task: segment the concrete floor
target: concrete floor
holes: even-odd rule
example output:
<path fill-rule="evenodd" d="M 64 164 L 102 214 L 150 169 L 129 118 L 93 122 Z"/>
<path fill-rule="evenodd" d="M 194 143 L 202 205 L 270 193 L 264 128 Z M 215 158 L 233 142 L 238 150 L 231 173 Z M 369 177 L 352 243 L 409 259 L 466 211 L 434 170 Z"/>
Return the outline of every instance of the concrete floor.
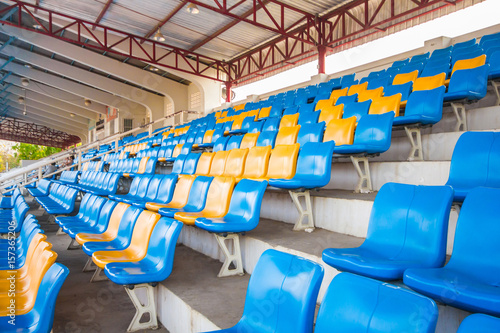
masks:
<path fill-rule="evenodd" d="M 31 208 L 29 213 L 35 215 L 48 238 L 49 242 L 53 244 L 53 249 L 58 255 L 57 261 L 69 268 L 70 272 L 62 287 L 57 299 L 53 329 L 53 333 L 106 333 L 125 332 L 135 313 L 135 308 L 125 291 L 123 287 L 108 281 L 89 283 L 93 273 L 83 273 L 82 269 L 89 257 L 81 250 L 66 250 L 71 238 L 67 235 L 55 236 L 59 226 L 48 222 L 49 216 L 33 202 L 30 196 L 25 197 Z M 146 330 L 141 332 L 152 332 L 163 333 L 168 332 L 164 327 L 157 330 Z"/>

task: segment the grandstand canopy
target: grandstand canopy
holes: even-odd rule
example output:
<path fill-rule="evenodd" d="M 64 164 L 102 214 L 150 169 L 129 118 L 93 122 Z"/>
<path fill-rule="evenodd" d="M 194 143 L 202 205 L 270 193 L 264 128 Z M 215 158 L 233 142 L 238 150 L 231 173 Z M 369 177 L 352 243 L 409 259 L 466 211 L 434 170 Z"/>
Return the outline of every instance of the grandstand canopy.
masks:
<path fill-rule="evenodd" d="M 3 75 L 1 92 L 3 115 L 46 126 L 89 140 L 86 135 L 96 121 L 106 116 L 106 107 L 110 106 L 130 111 L 131 117 L 145 114 L 143 123 L 167 114 L 166 105 L 172 102 L 174 111 L 193 108 L 191 87 L 193 82 L 202 93 L 202 113 L 221 102 L 220 97 L 205 102 L 203 97 L 214 94 L 205 86 L 225 84 L 227 89 L 253 81 L 305 62 L 319 59 L 319 73 L 324 72 L 324 56 L 369 41 L 477 3 L 482 0 L 329 0 L 313 1 L 291 0 L 176 0 L 169 1 L 151 0 L 144 1 L 122 0 L 38 0 L 22 1 L 0 0 L 0 43 L 0 65 Z M 153 38 L 159 33 L 165 37 L 163 42 Z"/>

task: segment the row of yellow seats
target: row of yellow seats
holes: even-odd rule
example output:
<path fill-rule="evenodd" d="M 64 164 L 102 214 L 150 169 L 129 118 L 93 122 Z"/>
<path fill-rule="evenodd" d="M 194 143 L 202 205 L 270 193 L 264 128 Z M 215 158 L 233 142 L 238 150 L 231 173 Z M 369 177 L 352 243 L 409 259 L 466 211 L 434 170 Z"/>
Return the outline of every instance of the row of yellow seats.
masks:
<path fill-rule="evenodd" d="M 137 152 L 147 148 L 148 144 L 146 143 L 138 143 L 140 144 L 136 144 L 130 145 L 125 147 L 123 151 L 125 152 L 129 152 L 131 154 L 136 154 Z"/>
<path fill-rule="evenodd" d="M 42 280 L 48 270 L 55 262 L 58 254 L 51 250 L 52 244 L 46 241 L 46 235 L 38 233 L 32 239 L 27 251 L 24 265 L 20 268 L 16 270 L 0 270 L 0 316 L 6 316 L 10 315 L 9 307 L 12 297 L 8 296 L 11 282 L 8 278 L 15 275 L 15 312 L 16 316 L 22 315 L 31 311 L 34 307 L 39 287 Z"/>
<path fill-rule="evenodd" d="M 255 110 L 246 111 L 241 113 L 240 114 L 228 117 L 222 117 L 218 119 L 217 118 L 216 124 L 220 123 L 229 122 L 227 121 L 239 122 L 240 124 L 243 122 L 244 118 L 252 116 L 257 116 L 259 113 L 259 109 L 255 109 Z"/>

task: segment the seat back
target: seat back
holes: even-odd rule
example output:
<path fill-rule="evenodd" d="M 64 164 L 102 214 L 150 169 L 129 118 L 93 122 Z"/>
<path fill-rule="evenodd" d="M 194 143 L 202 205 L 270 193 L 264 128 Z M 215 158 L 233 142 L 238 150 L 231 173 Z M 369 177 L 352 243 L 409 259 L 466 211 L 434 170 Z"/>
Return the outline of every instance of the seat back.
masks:
<path fill-rule="evenodd" d="M 325 100 L 320 100 L 316 103 L 315 107 L 315 111 L 321 110 L 322 111 L 326 109 L 328 109 L 332 107 L 334 102 L 334 100 L 330 99 L 323 99 Z"/>
<path fill-rule="evenodd" d="M 299 143 L 296 143 L 292 145 L 278 145 L 272 150 L 271 155 L 269 160 L 268 171 L 266 177 L 268 178 L 287 179 L 291 179 L 295 175 L 296 169 L 297 158 L 300 147 Z"/>
<path fill-rule="evenodd" d="M 443 72 L 433 76 L 425 77 L 421 77 L 417 78 L 413 84 L 413 91 L 425 90 L 429 90 L 437 88 L 444 85 L 446 78 L 446 74 Z"/>
<path fill-rule="evenodd" d="M 160 203 L 166 203 L 171 201 L 174 193 L 174 189 L 176 185 L 178 177 L 176 174 L 171 174 L 167 175 L 161 175 L 163 176 L 159 185 L 156 197 L 152 201 Z"/>
<path fill-rule="evenodd" d="M 482 187 L 478 187 L 470 191 L 464 201 L 458 219 L 456 228 L 452 255 L 446 267 L 452 270 L 465 273 L 469 277 L 494 286 L 498 286 L 498 276 L 500 276 L 500 269 L 497 256 L 500 250 L 500 243 L 498 240 L 500 233 L 500 223 L 498 223 L 498 203 L 500 199 L 500 189 Z"/>
<path fill-rule="evenodd" d="M 275 118 L 268 118 L 265 122 L 262 128 L 261 132 L 270 131 L 277 131 L 280 125 L 280 120 L 282 119 L 277 117 Z M 297 116 L 298 118 L 298 115 Z"/>
<path fill-rule="evenodd" d="M 280 128 L 276 137 L 275 145 L 287 145 L 296 143 L 298 134 L 301 127 L 300 125 L 296 125 L 296 126 Z"/>
<path fill-rule="evenodd" d="M 384 88 L 382 87 L 377 87 L 379 88 L 368 90 L 368 89 L 358 94 L 358 102 L 364 102 L 362 101 L 372 100 L 383 96 Z"/>
<path fill-rule="evenodd" d="M 467 98 L 472 99 L 480 99 L 486 96 L 487 90 L 488 77 L 489 69 L 489 65 L 487 64 L 471 69 L 467 69 L 456 71 L 452 77 L 451 77 L 448 89 L 448 93 L 465 92 L 467 93 Z"/>
<path fill-rule="evenodd" d="M 453 189 L 448 186 L 420 186 L 392 183 L 387 183 L 382 186 L 375 199 L 370 217 L 366 241 L 360 246 L 367 251 L 373 251 L 386 258 L 401 261 L 414 261 L 422 263 L 423 267 L 440 267 L 444 264 L 446 257 L 446 243 L 449 217 L 453 196 Z"/>
<path fill-rule="evenodd" d="M 245 230 L 251 230 L 255 228 L 259 222 L 262 199 L 267 186 L 267 181 L 257 181 L 246 179 L 242 179 L 235 187 L 232 194 L 228 212 L 224 219 L 227 221 L 236 221 L 239 223 L 245 223 L 246 227 Z"/>
<path fill-rule="evenodd" d="M 322 333 L 331 332 L 333 327 L 340 332 L 384 332 L 431 333 L 435 331 L 438 317 L 438 308 L 433 300 L 406 289 L 364 277 L 348 273 L 340 273 L 332 281 L 324 297 L 316 319 L 315 333 Z"/>
<path fill-rule="evenodd" d="M 418 70 L 414 70 L 414 71 L 407 73 L 401 73 L 396 75 L 393 80 L 392 85 L 397 85 L 404 84 L 408 82 L 412 82 L 416 80 L 419 74 L 419 72 Z"/>
<path fill-rule="evenodd" d="M 257 142 L 260 132 L 255 132 L 257 133 L 248 133 L 243 136 L 240 143 L 239 148 L 243 149 L 255 147 Z"/>
<path fill-rule="evenodd" d="M 313 111 L 315 112 L 310 112 L 300 113 L 299 116 L 298 125 L 301 125 L 313 123 L 317 123 L 320 113 L 319 111 Z"/>
<path fill-rule="evenodd" d="M 391 96 L 375 98 L 373 99 L 368 113 L 373 115 L 374 114 L 381 114 L 390 112 L 394 112 L 395 116 L 399 116 L 401 97 L 403 96 L 399 94 L 394 94 L 396 95 Z"/>
<path fill-rule="evenodd" d="M 351 96 L 357 94 L 358 94 L 366 90 L 368 85 L 368 82 L 363 82 L 365 83 L 351 85 L 349 88 L 347 95 L 347 96 Z"/>
<path fill-rule="evenodd" d="M 133 228 L 131 236 L 129 245 L 126 250 L 129 256 L 135 260 L 139 261 L 143 259 L 147 252 L 147 248 L 151 235 L 156 224 L 159 220 L 161 216 L 159 214 L 152 212 L 148 210 L 141 210 L 138 216 L 135 224 Z"/>
<path fill-rule="evenodd" d="M 182 171 L 187 155 L 186 155 L 180 154 L 182 155 L 177 156 L 173 164 L 171 173 L 175 173 L 178 174 L 182 173 Z"/>
<path fill-rule="evenodd" d="M 213 153 L 207 152 L 203 152 L 205 153 L 202 153 L 198 160 L 198 161 L 195 174 L 198 175 L 208 175 L 210 171 L 211 164 L 215 154 Z"/>
<path fill-rule="evenodd" d="M 321 187 L 325 186 L 329 183 L 331 176 L 331 170 L 333 151 L 335 144 L 332 140 L 328 142 L 310 142 L 306 143 L 302 146 L 298 155 L 295 179 L 299 178 L 314 185 L 314 187 Z"/>
<path fill-rule="evenodd" d="M 189 192 L 189 196 L 186 204 L 183 208 L 187 211 L 201 211 L 205 206 L 207 195 L 208 190 L 211 183 L 214 177 L 198 176 L 194 180 L 191 187 Z"/>
<path fill-rule="evenodd" d="M 277 134 L 278 131 L 264 131 L 259 134 L 259 135 L 256 142 L 256 146 L 261 146 L 259 147 L 265 146 L 269 146 L 274 147 L 275 145 L 276 138 Z"/>
<path fill-rule="evenodd" d="M 229 152 L 226 160 L 224 168 L 223 175 L 227 177 L 237 177 L 235 178 L 241 177 L 244 171 L 245 164 L 248 152 L 248 149 L 234 149 Z"/>
<path fill-rule="evenodd" d="M 290 127 L 295 126 L 297 125 L 298 121 L 299 114 L 297 113 L 289 115 L 284 115 L 281 119 L 279 127 L 279 129 L 286 127 Z"/>
<path fill-rule="evenodd" d="M 323 135 L 325 127 L 325 122 L 320 123 L 310 124 L 306 124 L 301 127 L 298 134 L 297 139 L 297 143 L 299 143 L 301 147 L 308 142 L 323 142 Z"/>
<path fill-rule="evenodd" d="M 227 144 L 229 140 L 229 135 L 228 137 L 224 137 L 222 136 L 216 140 L 213 147 L 213 152 L 217 152 L 226 150 L 226 144 Z"/>
<path fill-rule="evenodd" d="M 219 151 L 214 154 L 214 157 L 211 164 L 209 175 L 212 176 L 220 176 L 224 173 L 224 169 L 229 153 L 229 151 Z"/>
<path fill-rule="evenodd" d="M 241 140 L 242 142 L 243 136 L 241 135 L 236 135 L 238 136 L 234 136 L 230 137 L 226 145 L 226 149 L 224 150 L 229 150 L 236 149 L 240 148 Z"/>
<path fill-rule="evenodd" d="M 355 117 L 357 122 L 358 121 L 365 115 L 367 115 L 370 109 L 372 102 L 371 100 L 366 100 L 368 101 L 361 102 L 345 103 L 343 109 L 343 114 L 342 118 L 346 119 L 347 118 Z"/>
<path fill-rule="evenodd" d="M 246 178 L 255 178 L 257 179 L 264 178 L 267 174 L 269 160 L 271 153 L 271 146 L 265 146 L 263 147 L 256 147 L 250 148 L 247 157 L 244 170 L 243 177 Z"/>
<path fill-rule="evenodd" d="M 186 205 L 190 190 L 194 180 L 197 177 L 193 175 L 179 175 L 170 201 L 155 201 L 164 204 L 168 204 L 180 208 Z"/>
<path fill-rule="evenodd" d="M 120 220 L 116 235 L 112 240 L 114 244 L 113 248 L 119 249 L 123 249 L 127 248 L 130 244 L 132 237 L 133 230 L 139 216 L 143 210 L 137 207 L 129 206 L 125 211 L 122 216 Z"/>
<path fill-rule="evenodd" d="M 347 96 L 341 96 L 336 100 L 335 105 L 340 105 L 345 104 L 343 105 L 351 104 L 357 102 L 358 93 L 353 95 Z"/>
<path fill-rule="evenodd" d="M 420 116 L 423 124 L 434 124 L 441 120 L 442 116 L 443 100 L 446 87 L 442 86 L 431 90 L 416 91 L 411 94 L 405 109 L 405 117 L 410 116 Z"/>
<path fill-rule="evenodd" d="M 231 197 L 235 184 L 235 179 L 232 177 L 224 177 L 218 176 L 213 178 L 207 193 L 206 199 L 206 203 L 204 209 L 202 210 L 203 214 L 212 217 L 222 217 L 227 214 Z"/>
<path fill-rule="evenodd" d="M 342 96 L 347 96 L 348 90 L 347 86 L 346 88 L 333 90 L 330 95 L 330 100 L 332 100 L 334 104 L 335 104 L 338 98 Z"/>
<path fill-rule="evenodd" d="M 408 98 L 412 89 L 413 82 L 407 82 L 407 83 L 399 85 L 394 85 L 388 86 L 384 88 L 384 96 L 391 96 L 397 94 L 401 94 L 401 102 L 406 101 L 407 101 Z"/>
<path fill-rule="evenodd" d="M 356 117 L 351 117 L 346 119 L 335 119 L 330 121 L 325 130 L 323 138 L 323 142 L 334 141 L 336 146 L 345 145 L 349 145 L 353 144 L 354 138 L 354 134 L 356 126 Z"/>
<path fill-rule="evenodd" d="M 486 64 L 486 56 L 487 55 L 483 54 L 481 55 L 471 59 L 467 59 L 461 60 L 456 61 L 454 65 L 451 73 L 451 77 L 453 77 L 453 75 L 456 71 L 460 70 L 477 68 Z"/>
<path fill-rule="evenodd" d="M 312 328 L 317 296 L 324 273 L 321 265 L 300 257 L 271 249 L 264 252 L 259 259 L 250 278 L 247 290 L 243 317 L 237 326 L 239 330 L 249 332 L 270 332 L 291 333 L 310 332 Z M 273 304 L 266 308 L 266 315 L 264 320 L 252 320 L 252 314 L 262 313 L 262 304 Z M 279 302 L 276 302 L 276 295 L 279 295 Z"/>
<path fill-rule="evenodd" d="M 147 193 L 149 184 L 151 180 L 151 178 L 150 176 L 138 176 L 135 178 L 138 178 L 139 177 L 140 179 L 136 193 L 134 196 L 134 198 L 141 199 L 145 198 L 145 197 Z"/>
<path fill-rule="evenodd" d="M 356 128 L 353 145 L 359 144 L 367 146 L 366 153 L 371 154 L 384 152 L 388 150 L 391 144 L 392 128 L 394 117 L 394 112 L 388 112 L 378 115 L 367 115 L 361 118 Z"/>
<path fill-rule="evenodd" d="M 156 197 L 157 196 L 160 184 L 163 178 L 163 175 L 155 175 L 150 178 L 150 180 L 148 186 L 147 191 L 143 199 L 149 201 L 153 201 Z"/>
<path fill-rule="evenodd" d="M 342 118 L 343 110 L 344 105 L 342 103 L 341 105 L 335 106 L 332 105 L 331 107 L 322 109 L 318 118 L 318 123 L 324 122 L 326 126 L 329 122 L 330 120 L 334 119 L 338 119 Z"/>

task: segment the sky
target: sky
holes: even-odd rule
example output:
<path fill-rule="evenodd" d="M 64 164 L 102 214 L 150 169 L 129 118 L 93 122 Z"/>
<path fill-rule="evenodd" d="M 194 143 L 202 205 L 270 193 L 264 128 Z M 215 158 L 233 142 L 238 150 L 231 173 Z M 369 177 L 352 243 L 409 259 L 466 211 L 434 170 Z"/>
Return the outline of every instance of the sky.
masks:
<path fill-rule="evenodd" d="M 397 54 L 406 52 L 423 47 L 425 41 L 444 36 L 452 38 L 469 33 L 495 25 L 500 24 L 500 0 L 487 0 L 478 4 L 442 17 L 356 47 L 326 57 L 326 74 L 331 74 L 352 68 Z M 254 94 L 258 95 L 308 81 L 310 77 L 317 73 L 317 60 L 308 63 L 259 81 L 233 89 L 235 96 L 234 101 L 243 100 L 249 95 Z"/>

